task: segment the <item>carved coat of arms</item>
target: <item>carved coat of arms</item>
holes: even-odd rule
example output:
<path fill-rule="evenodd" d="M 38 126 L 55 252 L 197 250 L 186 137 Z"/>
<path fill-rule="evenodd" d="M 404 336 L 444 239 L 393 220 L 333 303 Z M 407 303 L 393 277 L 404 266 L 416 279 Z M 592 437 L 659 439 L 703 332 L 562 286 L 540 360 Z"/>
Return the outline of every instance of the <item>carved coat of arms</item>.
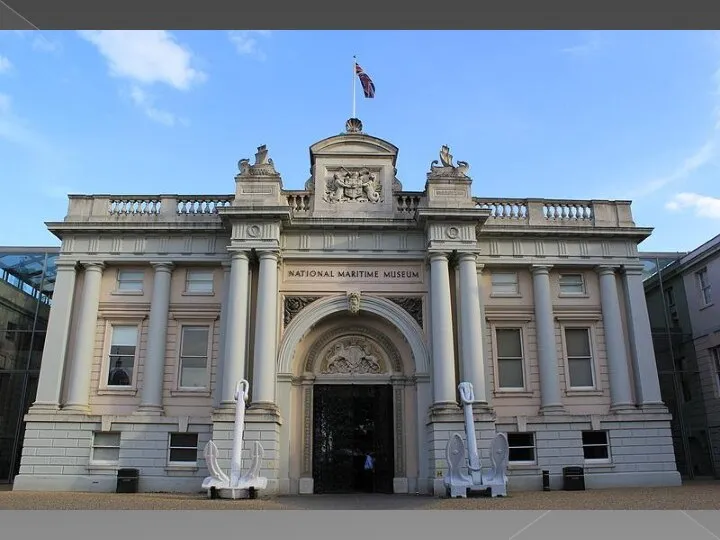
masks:
<path fill-rule="evenodd" d="M 330 203 L 345 202 L 365 202 L 376 203 L 381 201 L 381 184 L 376 174 L 365 168 L 357 170 L 350 170 L 344 168 L 337 172 L 327 181 L 323 200 Z"/>

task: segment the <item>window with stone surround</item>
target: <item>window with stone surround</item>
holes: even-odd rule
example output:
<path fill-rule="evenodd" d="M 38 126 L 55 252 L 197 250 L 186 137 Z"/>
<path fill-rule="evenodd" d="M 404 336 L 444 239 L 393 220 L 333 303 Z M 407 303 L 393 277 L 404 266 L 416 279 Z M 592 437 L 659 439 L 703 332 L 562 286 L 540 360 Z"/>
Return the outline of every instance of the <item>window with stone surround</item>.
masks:
<path fill-rule="evenodd" d="M 523 332 L 521 327 L 496 327 L 495 332 L 496 368 L 497 376 L 496 387 L 500 390 L 508 390 L 521 391 L 525 390 L 524 355 L 523 352 Z"/>
<path fill-rule="evenodd" d="M 716 391 L 718 396 L 720 396 L 720 346 L 716 346 L 708 350 L 712 359 L 713 364 L 713 368 L 715 375 Z"/>
<path fill-rule="evenodd" d="M 95 432 L 93 435 L 92 447 L 90 460 L 92 464 L 109 465 L 113 465 L 118 463 L 119 459 L 121 435 L 119 432 Z"/>
<path fill-rule="evenodd" d="M 133 269 L 118 269 L 117 278 L 116 293 L 123 294 L 142 294 L 144 289 L 144 271 Z"/>
<path fill-rule="evenodd" d="M 582 437 L 583 455 L 585 461 L 593 462 L 606 462 L 610 459 L 609 436 L 607 431 L 582 431 Z"/>
<path fill-rule="evenodd" d="M 134 385 L 137 359 L 137 354 L 139 335 L 139 325 L 119 324 L 112 324 L 110 328 L 110 344 L 108 356 L 106 386 L 110 388 L 119 387 L 130 387 Z"/>
<path fill-rule="evenodd" d="M 212 295 L 214 291 L 214 272 L 210 269 L 188 269 L 186 273 L 186 281 L 185 292 L 189 294 L 203 294 Z"/>
<path fill-rule="evenodd" d="M 708 277 L 707 268 L 704 268 L 699 271 L 696 274 L 700 295 L 701 307 L 709 306 L 712 302 L 711 286 Z"/>
<path fill-rule="evenodd" d="M 493 272 L 491 274 L 491 294 L 498 296 L 515 296 L 519 295 L 519 281 L 517 272 Z"/>
<path fill-rule="evenodd" d="M 194 433 L 171 433 L 169 437 L 168 465 L 192 466 L 196 465 L 197 461 L 198 447 L 198 435 Z"/>
<path fill-rule="evenodd" d="M 566 366 L 567 371 L 566 376 L 569 388 L 573 390 L 592 390 L 596 389 L 596 383 L 594 359 L 591 332 L 590 328 L 586 327 L 564 326 L 564 342 Z"/>
<path fill-rule="evenodd" d="M 586 293 L 584 277 L 582 273 L 565 273 L 560 275 L 559 280 L 559 291 L 561 296 L 572 296 L 583 295 Z"/>
<path fill-rule="evenodd" d="M 178 389 L 204 389 L 209 387 L 209 361 L 211 325 L 182 325 L 180 335 L 180 344 Z"/>
<path fill-rule="evenodd" d="M 509 432 L 507 434 L 509 449 L 509 463 L 518 464 L 528 464 L 536 462 L 535 438 L 535 434 L 531 432 Z"/>

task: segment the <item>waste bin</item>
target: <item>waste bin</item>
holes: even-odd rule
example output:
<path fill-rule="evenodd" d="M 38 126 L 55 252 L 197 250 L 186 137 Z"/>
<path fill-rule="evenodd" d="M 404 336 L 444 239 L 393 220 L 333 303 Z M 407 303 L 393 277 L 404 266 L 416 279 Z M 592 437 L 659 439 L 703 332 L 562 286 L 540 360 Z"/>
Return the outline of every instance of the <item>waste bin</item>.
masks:
<path fill-rule="evenodd" d="M 116 493 L 138 493 L 139 475 L 139 469 L 124 468 L 117 471 L 117 482 Z"/>
<path fill-rule="evenodd" d="M 570 491 L 585 490 L 584 472 L 583 467 L 571 466 L 563 468 L 563 489 L 566 491 Z"/>

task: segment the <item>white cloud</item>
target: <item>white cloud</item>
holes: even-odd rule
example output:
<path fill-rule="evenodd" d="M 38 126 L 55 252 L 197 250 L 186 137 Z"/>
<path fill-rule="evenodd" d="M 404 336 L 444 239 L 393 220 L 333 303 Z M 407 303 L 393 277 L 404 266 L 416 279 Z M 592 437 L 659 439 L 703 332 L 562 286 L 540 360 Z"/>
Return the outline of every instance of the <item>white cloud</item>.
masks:
<path fill-rule="evenodd" d="M 597 32 L 592 32 L 586 41 L 577 45 L 561 49 L 561 52 L 574 56 L 587 56 L 600 50 L 603 44 L 601 34 Z"/>
<path fill-rule="evenodd" d="M 0 74 L 5 73 L 12 69 L 13 65 L 12 64 L 8 58 L 0 54 Z"/>
<path fill-rule="evenodd" d="M 34 150 L 44 152 L 49 154 L 53 149 L 40 136 L 27 126 L 25 121 L 16 115 L 13 109 L 11 97 L 6 94 L 0 93 L 0 138 L 11 143 Z"/>
<path fill-rule="evenodd" d="M 680 211 L 686 209 L 692 209 L 697 217 L 700 217 L 720 220 L 720 198 L 692 193 L 677 193 L 666 205 L 666 208 L 672 211 Z"/>
<path fill-rule="evenodd" d="M 79 31 L 80 36 L 94 45 L 107 62 L 111 76 L 131 81 L 130 96 L 134 104 L 141 109 L 148 118 L 167 126 L 175 126 L 179 120 L 172 113 L 156 108 L 145 87 L 160 84 L 181 91 L 188 91 L 194 86 L 205 81 L 208 77 L 205 73 L 193 66 L 193 55 L 191 51 L 177 42 L 168 31 Z"/>
<path fill-rule="evenodd" d="M 172 113 L 158 109 L 153 104 L 153 99 L 144 90 L 137 86 L 133 86 L 131 89 L 130 96 L 132 100 L 151 120 L 170 127 L 175 125 L 177 120 Z"/>
<path fill-rule="evenodd" d="M 240 55 L 253 56 L 263 61 L 266 57 L 265 55 L 259 48 L 259 44 L 256 37 L 266 37 L 270 35 L 270 31 L 262 30 L 248 31 L 242 30 L 244 31 L 232 31 L 228 32 L 230 41 L 234 44 L 236 50 Z"/>
<path fill-rule="evenodd" d="M 31 46 L 34 50 L 51 53 L 59 52 L 62 47 L 60 42 L 51 40 L 43 33 L 38 30 L 15 30 L 15 35 L 22 39 L 32 38 Z"/>
<path fill-rule="evenodd" d="M 9 95 L 0 93 L 0 114 L 8 114 L 10 111 L 11 103 L 11 99 Z"/>
<path fill-rule="evenodd" d="M 202 83 L 206 78 L 205 74 L 191 65 L 193 56 L 189 50 L 178 43 L 170 33 L 164 30 L 150 31 L 124 30 L 120 31 L 79 31 L 82 37 L 96 46 L 98 50 L 106 59 L 112 76 L 131 80 L 136 83 L 147 84 L 162 83 L 179 90 L 187 90 L 196 83 Z"/>

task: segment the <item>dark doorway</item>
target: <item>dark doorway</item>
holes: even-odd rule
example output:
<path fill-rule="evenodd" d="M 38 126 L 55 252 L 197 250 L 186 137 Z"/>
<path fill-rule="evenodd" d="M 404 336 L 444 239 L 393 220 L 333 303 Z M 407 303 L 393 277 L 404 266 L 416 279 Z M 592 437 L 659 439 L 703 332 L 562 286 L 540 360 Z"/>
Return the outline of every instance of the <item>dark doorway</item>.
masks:
<path fill-rule="evenodd" d="M 313 391 L 313 473 L 315 493 L 344 493 L 361 492 L 392 493 L 394 472 L 393 411 L 392 385 L 315 385 Z M 375 459 L 372 471 L 365 468 L 368 453 Z"/>

